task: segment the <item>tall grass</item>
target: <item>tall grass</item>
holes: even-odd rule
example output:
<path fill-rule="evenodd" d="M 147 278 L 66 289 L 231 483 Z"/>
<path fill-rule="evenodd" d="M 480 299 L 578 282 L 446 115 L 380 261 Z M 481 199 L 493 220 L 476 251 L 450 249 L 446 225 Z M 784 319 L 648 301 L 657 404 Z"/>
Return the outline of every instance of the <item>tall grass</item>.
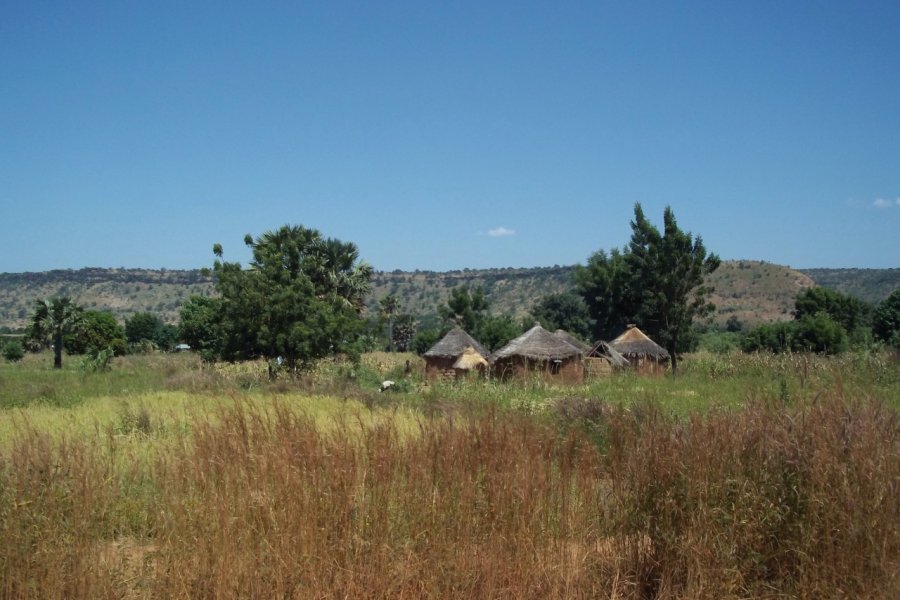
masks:
<path fill-rule="evenodd" d="M 649 402 L 613 407 L 592 399 L 571 401 L 550 420 L 502 410 L 421 417 L 413 431 L 390 415 L 368 422 L 364 412 L 346 413 L 327 428 L 281 400 L 267 404 L 238 401 L 192 421 L 190 431 L 129 469 L 116 436 L 63 439 L 23 426 L 0 463 L 0 595 L 9 598 L 321 598 L 325 597 L 744 598 L 892 598 L 900 596 L 900 429 L 896 412 L 877 400 L 834 391 L 784 400 L 777 394 L 751 397 L 744 408 L 679 418 Z"/>

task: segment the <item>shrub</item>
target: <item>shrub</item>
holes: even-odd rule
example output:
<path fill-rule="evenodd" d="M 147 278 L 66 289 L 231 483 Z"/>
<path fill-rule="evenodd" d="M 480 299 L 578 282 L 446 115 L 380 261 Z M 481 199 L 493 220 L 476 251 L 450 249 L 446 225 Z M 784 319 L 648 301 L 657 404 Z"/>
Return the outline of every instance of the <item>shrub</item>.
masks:
<path fill-rule="evenodd" d="M 10 362 L 17 362 L 24 357 L 24 348 L 21 342 L 14 340 L 6 342 L 2 347 L 2 354 L 5 359 Z"/>

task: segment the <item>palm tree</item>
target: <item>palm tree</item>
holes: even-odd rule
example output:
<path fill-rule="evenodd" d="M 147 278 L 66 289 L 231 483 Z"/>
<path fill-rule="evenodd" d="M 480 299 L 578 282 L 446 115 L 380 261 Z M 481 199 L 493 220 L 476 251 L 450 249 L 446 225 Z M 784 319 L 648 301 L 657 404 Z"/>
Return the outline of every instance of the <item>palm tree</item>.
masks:
<path fill-rule="evenodd" d="M 389 351 L 393 352 L 393 341 L 394 317 L 399 307 L 399 301 L 396 296 L 390 295 L 381 299 L 379 303 L 379 311 L 382 318 L 388 320 L 388 331 Z"/>
<path fill-rule="evenodd" d="M 63 338 L 65 334 L 75 332 L 80 328 L 82 321 L 82 309 L 67 297 L 36 301 L 35 310 L 31 318 L 31 336 L 42 341 L 52 341 L 54 352 L 54 368 L 62 369 L 62 362 Z"/>

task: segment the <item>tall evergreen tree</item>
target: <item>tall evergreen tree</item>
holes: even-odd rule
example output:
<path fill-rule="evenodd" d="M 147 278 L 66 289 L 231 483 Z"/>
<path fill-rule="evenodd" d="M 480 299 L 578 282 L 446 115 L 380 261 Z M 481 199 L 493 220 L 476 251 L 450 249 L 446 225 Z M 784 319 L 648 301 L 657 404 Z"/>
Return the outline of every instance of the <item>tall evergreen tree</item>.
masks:
<path fill-rule="evenodd" d="M 679 229 L 672 209 L 668 206 L 664 212 L 664 227 L 662 233 L 646 218 L 640 204 L 635 204 L 632 234 L 628 247 L 622 253 L 614 250 L 608 255 L 601 251 L 591 256 L 587 266 L 576 269 L 576 283 L 596 324 L 595 332 L 601 339 L 609 339 L 630 323 L 635 323 L 669 351 L 672 358 L 673 373 L 677 371 L 677 355 L 689 347 L 693 332 L 693 321 L 711 313 L 714 307 L 709 301 L 710 288 L 704 283 L 705 277 L 718 268 L 721 260 L 714 254 L 708 254 L 699 235 L 695 237 Z"/>

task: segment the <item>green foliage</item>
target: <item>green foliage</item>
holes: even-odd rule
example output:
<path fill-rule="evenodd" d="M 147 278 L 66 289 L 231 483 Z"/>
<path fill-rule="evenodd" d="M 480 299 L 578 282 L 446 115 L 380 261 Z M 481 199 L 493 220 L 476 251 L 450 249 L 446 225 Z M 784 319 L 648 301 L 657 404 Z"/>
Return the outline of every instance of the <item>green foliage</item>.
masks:
<path fill-rule="evenodd" d="M 840 292 L 821 287 L 814 287 L 806 290 L 796 298 L 794 316 L 798 320 L 821 313 L 827 314 L 848 333 L 853 332 L 861 327 L 868 327 L 871 322 L 872 307 L 865 303 L 853 297 Z"/>
<path fill-rule="evenodd" d="M 576 270 L 576 282 L 595 323 L 595 335 L 602 339 L 610 339 L 630 323 L 635 323 L 670 352 L 674 372 L 677 368 L 677 353 L 691 349 L 696 342 L 693 321 L 708 315 L 715 309 L 708 299 L 712 291 L 704 282 L 705 277 L 717 269 L 721 260 L 714 254 L 708 255 L 701 238 L 679 230 L 672 208 L 667 207 L 664 212 L 664 228 L 662 233 L 646 219 L 640 204 L 635 204 L 631 242 L 624 252 L 613 250 L 608 256 L 603 250 L 591 256 L 587 266 Z"/>
<path fill-rule="evenodd" d="M 439 341 L 449 330 L 449 328 L 430 328 L 419 331 L 415 336 L 412 343 L 412 351 L 421 356 Z"/>
<path fill-rule="evenodd" d="M 823 354 L 837 354 L 845 351 L 848 346 L 848 337 L 842 326 L 823 311 L 812 315 L 807 315 L 796 321 L 760 325 L 746 333 L 741 343 L 741 347 L 745 352 L 770 351 L 775 353 L 792 352 L 811 352 Z"/>
<path fill-rule="evenodd" d="M 409 314 L 401 314 L 396 316 L 392 329 L 392 345 L 394 350 L 401 352 L 410 352 L 416 332 L 418 323 L 415 317 Z"/>
<path fill-rule="evenodd" d="M 547 331 L 554 331 L 558 329 L 562 329 L 584 340 L 590 340 L 592 335 L 592 326 L 591 317 L 587 305 L 582 297 L 572 292 L 565 292 L 545 295 L 535 304 L 531 311 L 532 320 L 537 320 Z"/>
<path fill-rule="evenodd" d="M 477 286 L 474 290 L 470 290 L 468 285 L 454 287 L 451 291 L 447 304 L 439 307 L 439 314 L 443 319 L 459 326 L 468 332 L 474 333 L 487 314 L 489 305 L 482 286 Z"/>
<path fill-rule="evenodd" d="M 83 311 L 81 327 L 76 332 L 72 332 L 64 337 L 64 346 L 66 351 L 71 354 L 95 353 L 102 349 L 111 348 L 116 355 L 120 356 L 125 354 L 127 348 L 124 328 L 118 323 L 112 313 L 104 311 L 89 311 Z"/>
<path fill-rule="evenodd" d="M 86 372 L 104 372 L 110 370 L 112 360 L 115 354 L 113 348 L 109 347 L 101 350 L 93 351 L 82 361 L 82 370 Z"/>
<path fill-rule="evenodd" d="M 388 326 L 387 336 L 388 340 L 389 350 L 393 351 L 395 345 L 394 336 L 394 319 L 400 305 L 399 301 L 395 295 L 391 294 L 381 299 L 379 303 L 379 316 L 383 322 L 386 322 Z"/>
<path fill-rule="evenodd" d="M 746 352 L 770 351 L 777 354 L 793 350 L 793 342 L 796 332 L 796 324 L 792 322 L 780 322 L 776 323 L 759 325 L 746 333 L 741 341 L 741 349 Z"/>
<path fill-rule="evenodd" d="M 182 304 L 178 330 L 178 338 L 195 350 L 201 353 L 204 358 L 210 359 L 220 354 L 222 345 L 222 337 L 220 315 L 222 301 L 220 299 L 201 296 L 191 296 Z"/>
<path fill-rule="evenodd" d="M 522 333 L 522 327 L 510 316 L 506 315 L 498 316 L 490 315 L 483 318 L 474 332 L 475 337 L 492 352 L 500 348 Z"/>
<path fill-rule="evenodd" d="M 873 331 L 876 337 L 896 348 L 900 349 L 900 288 L 894 292 L 878 306 L 873 315 Z"/>
<path fill-rule="evenodd" d="M 127 342 L 133 346 L 145 348 L 151 345 L 156 348 L 167 351 L 171 351 L 178 342 L 178 330 L 175 326 L 163 323 L 159 317 L 151 313 L 143 312 L 134 315 L 125 321 L 125 334 Z"/>
<path fill-rule="evenodd" d="M 354 244 L 323 238 L 318 231 L 300 226 L 285 226 L 276 231 L 265 233 L 255 240 L 247 236 L 244 242 L 254 251 L 250 269 L 243 270 L 240 264 L 215 261 L 214 270 L 217 276 L 216 288 L 222 298 L 221 309 L 222 357 L 228 360 L 262 357 L 271 360 L 281 357 L 289 369 L 309 367 L 318 358 L 342 352 L 357 354 L 364 324 L 360 316 L 364 299 L 370 288 L 371 267 L 358 260 L 358 250 Z M 215 254 L 221 257 L 221 246 Z"/>
<path fill-rule="evenodd" d="M 30 326 L 26 337 L 42 345 L 52 344 L 54 351 L 54 368 L 62 369 L 62 352 L 65 335 L 79 331 L 82 324 L 82 308 L 77 305 L 68 297 L 62 297 L 43 300 L 37 300 L 30 321 Z"/>
<path fill-rule="evenodd" d="M 9 340 L 4 343 L 0 352 L 5 359 L 10 362 L 17 362 L 24 357 L 24 348 L 21 342 L 17 340 Z"/>

